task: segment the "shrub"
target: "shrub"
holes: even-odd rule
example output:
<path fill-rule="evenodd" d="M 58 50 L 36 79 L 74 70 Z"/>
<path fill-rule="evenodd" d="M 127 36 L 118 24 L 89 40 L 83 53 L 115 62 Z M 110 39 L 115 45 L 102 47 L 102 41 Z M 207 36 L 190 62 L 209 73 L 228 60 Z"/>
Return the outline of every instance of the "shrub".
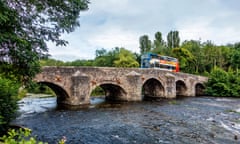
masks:
<path fill-rule="evenodd" d="M 99 86 L 98 86 L 92 91 L 91 96 L 104 96 L 105 94 L 104 90 Z"/>
<path fill-rule="evenodd" d="M 34 137 L 30 137 L 31 131 L 30 129 L 20 129 L 16 131 L 15 129 L 12 129 L 8 131 L 7 135 L 5 135 L 2 137 L 0 139 L 2 141 L 6 144 L 45 144 L 42 142 L 37 142 L 37 141 Z"/>
<path fill-rule="evenodd" d="M 22 88 L 20 88 L 18 92 L 18 98 L 19 100 L 25 97 L 26 97 L 27 93 L 27 90 Z"/>
<path fill-rule="evenodd" d="M 240 95 L 240 76 L 239 74 L 235 72 L 235 73 L 231 70 L 230 70 L 227 72 L 222 69 L 218 68 L 214 68 L 210 74 L 209 79 L 206 85 L 207 87 L 206 92 L 208 95 L 217 96 L 230 96 L 239 97 Z"/>
<path fill-rule="evenodd" d="M 48 144 L 46 143 L 41 141 L 37 141 L 36 138 L 31 136 L 31 130 L 26 128 L 22 129 L 21 127 L 19 130 L 12 129 L 8 131 L 7 135 L 5 135 L 1 137 L 0 138 L 0 144 L 1 144 L 2 141 L 5 144 Z M 66 139 L 64 136 L 62 139 L 58 141 L 58 144 L 65 144 L 66 140 Z"/>
<path fill-rule="evenodd" d="M 17 98 L 19 85 L 16 83 L 8 79 L 4 78 L 3 79 L 0 75 L 0 135 L 2 135 L 6 131 L 11 120 L 13 120 L 15 117 L 15 113 L 17 109 Z"/>
<path fill-rule="evenodd" d="M 56 95 L 53 90 L 46 85 L 39 83 L 40 84 L 32 82 L 31 84 L 26 87 L 28 93 L 41 94 L 48 94 L 54 96 Z"/>

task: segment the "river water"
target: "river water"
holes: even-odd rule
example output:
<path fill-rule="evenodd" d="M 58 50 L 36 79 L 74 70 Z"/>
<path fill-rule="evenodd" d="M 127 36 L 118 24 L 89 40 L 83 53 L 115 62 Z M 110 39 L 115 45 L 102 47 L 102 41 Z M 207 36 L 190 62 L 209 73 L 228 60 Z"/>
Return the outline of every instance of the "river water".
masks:
<path fill-rule="evenodd" d="M 56 97 L 50 96 L 52 95 L 36 94 L 29 94 L 29 95 L 18 102 L 19 108 L 18 112 L 19 114 L 19 115 L 17 119 L 23 118 L 24 117 L 28 117 L 38 113 L 40 113 L 48 111 L 54 111 L 58 109 L 56 101 Z M 93 108 L 99 105 L 100 104 L 104 104 L 105 102 L 105 101 L 104 97 L 92 97 L 90 101 L 91 105 L 89 105 L 89 108 Z"/>
<path fill-rule="evenodd" d="M 162 143 L 191 144 L 195 143 L 212 144 L 240 143 L 240 99 L 234 98 L 195 97 L 184 98 L 167 100 L 165 99 L 155 101 L 151 101 L 124 103 L 115 103 L 105 102 L 103 98 L 93 98 L 91 105 L 87 108 L 76 110 L 68 110 L 58 109 L 56 105 L 56 97 L 50 97 L 40 98 L 32 97 L 28 97 L 19 102 L 20 108 L 19 112 L 20 114 L 13 124 L 20 125 L 30 128 L 37 139 L 52 144 L 56 144 L 62 137 L 66 137 L 66 143 L 73 144 L 111 144 L 134 143 L 141 144 Z"/>

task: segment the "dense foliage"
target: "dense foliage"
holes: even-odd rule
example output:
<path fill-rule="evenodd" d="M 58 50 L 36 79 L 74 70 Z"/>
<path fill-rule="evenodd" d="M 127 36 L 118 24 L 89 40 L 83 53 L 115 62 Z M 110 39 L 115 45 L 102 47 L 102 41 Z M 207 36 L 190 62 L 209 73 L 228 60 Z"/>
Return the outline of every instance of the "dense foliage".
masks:
<path fill-rule="evenodd" d="M 105 49 L 104 48 L 96 50 L 96 56 L 94 60 L 77 60 L 70 62 L 64 62 L 59 60 L 51 59 L 45 59 L 41 60 L 41 66 L 89 66 L 108 67 L 139 67 L 139 55 L 123 48 L 116 47 L 113 49 L 108 51 Z"/>
<path fill-rule="evenodd" d="M 234 70 L 238 69 L 240 60 L 240 43 L 231 44 L 225 45 L 219 45 L 221 46 L 216 45 L 211 41 L 202 42 L 199 40 L 185 40 L 180 45 L 180 39 L 178 31 L 170 31 L 167 35 L 167 41 L 163 40 L 161 32 L 156 32 L 153 42 L 149 39 L 147 35 L 141 36 L 139 40 L 140 50 L 141 53 L 150 52 L 159 53 L 157 54 L 172 56 L 178 58 L 180 62 L 180 67 L 182 72 L 197 74 L 201 74 L 210 73 L 212 69 L 216 66 L 226 71 L 230 68 L 233 68 Z"/>
<path fill-rule="evenodd" d="M 207 94 L 214 96 L 231 96 L 240 97 L 240 73 L 236 72 L 235 74 L 232 70 L 230 70 L 227 72 L 222 69 L 218 68 L 214 68 L 211 73 L 209 77 L 209 80 L 207 84 L 206 85 L 207 89 L 206 90 Z"/>
<path fill-rule="evenodd" d="M 0 75 L 0 135 L 7 130 L 9 122 L 15 118 L 15 113 L 17 109 L 17 97 L 19 85 L 12 81 L 8 79 L 4 78 L 3 79 Z"/>
<path fill-rule="evenodd" d="M 40 70 L 40 66 L 39 59 L 43 58 L 48 56 L 48 49 L 46 43 L 48 40 L 58 45 L 66 45 L 67 41 L 61 39 L 61 34 L 73 32 L 79 25 L 79 17 L 80 11 L 87 10 L 89 2 L 88 0 L 17 0 L 0 0 L 0 72 L 0 133 L 5 131 L 10 121 L 14 118 L 14 114 L 17 108 L 17 96 L 20 85 L 19 84 L 26 85 Z"/>
<path fill-rule="evenodd" d="M 53 0 L 49 1 L 27 0 L 0 0 L 0 64 L 0 72 L 5 73 L 5 77 L 6 76 L 13 73 L 21 82 L 28 81 L 32 77 L 38 72 L 40 68 L 38 60 L 43 57 L 47 56 L 48 49 L 45 41 L 51 41 L 56 43 L 56 45 L 66 45 L 66 41 L 60 38 L 61 34 L 65 33 L 69 33 L 74 31 L 75 27 L 79 26 L 79 22 L 78 20 L 80 11 L 88 9 L 88 0 Z"/>
<path fill-rule="evenodd" d="M 121 48 L 119 52 L 119 54 L 115 60 L 114 61 L 114 66 L 117 67 L 139 67 L 139 63 L 136 60 L 135 54 L 134 56 L 130 51 L 123 48 Z"/>
<path fill-rule="evenodd" d="M 8 131 L 7 135 L 3 135 L 5 136 L 0 137 L 0 143 L 9 144 L 48 144 L 41 141 L 37 141 L 36 138 L 31 136 L 31 130 L 29 129 L 25 129 L 21 128 L 18 130 L 12 129 Z M 66 138 L 64 136 L 62 139 L 58 141 L 58 144 L 64 144 L 66 142 Z"/>
<path fill-rule="evenodd" d="M 33 82 L 24 89 L 27 90 L 28 93 L 39 94 L 45 94 L 53 96 L 57 96 L 56 95 L 53 90 L 49 88 L 49 87 L 45 85 L 40 83 L 41 84 L 38 84 Z"/>
<path fill-rule="evenodd" d="M 167 36 L 167 42 L 164 42 L 161 32 L 156 32 L 155 36 L 154 43 L 149 40 L 147 35 L 143 35 L 140 39 L 140 51 L 144 53 L 148 51 L 158 53 L 158 54 L 172 56 L 178 58 L 180 65 L 180 71 L 182 72 L 203 75 L 210 77 L 209 82 L 206 84 L 207 88 L 206 92 L 208 95 L 221 96 L 240 96 L 239 86 L 240 82 L 238 69 L 240 64 L 240 43 L 221 45 L 219 46 L 210 41 L 202 42 L 199 40 L 186 40 L 179 44 L 180 39 L 178 31 L 170 31 Z M 148 39 L 148 44 L 153 44 L 145 51 L 147 49 L 141 45 L 142 43 L 147 41 Z"/>

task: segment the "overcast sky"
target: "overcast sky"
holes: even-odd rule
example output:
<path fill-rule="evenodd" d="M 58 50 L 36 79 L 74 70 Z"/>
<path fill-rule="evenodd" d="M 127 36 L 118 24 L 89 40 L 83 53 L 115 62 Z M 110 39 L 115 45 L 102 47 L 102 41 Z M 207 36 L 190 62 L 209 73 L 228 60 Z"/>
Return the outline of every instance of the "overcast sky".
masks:
<path fill-rule="evenodd" d="M 48 43 L 49 51 L 53 58 L 65 61 L 72 61 L 78 59 L 93 59 L 95 56 L 95 50 L 103 48 L 110 50 L 115 47 L 123 47 L 132 51 L 133 52 L 139 52 L 139 37 L 146 34 L 153 40 L 154 34 L 158 31 L 162 32 L 164 40 L 170 30 L 179 30 L 181 42 L 185 40 L 200 40 L 203 42 L 207 40 L 211 40 L 218 45 L 237 42 L 240 42 L 240 0 L 90 0 L 89 10 L 80 13 L 80 27 L 75 30 L 75 32 L 65 35 L 62 37 L 70 43 L 65 47 L 56 47 L 54 44 Z"/>

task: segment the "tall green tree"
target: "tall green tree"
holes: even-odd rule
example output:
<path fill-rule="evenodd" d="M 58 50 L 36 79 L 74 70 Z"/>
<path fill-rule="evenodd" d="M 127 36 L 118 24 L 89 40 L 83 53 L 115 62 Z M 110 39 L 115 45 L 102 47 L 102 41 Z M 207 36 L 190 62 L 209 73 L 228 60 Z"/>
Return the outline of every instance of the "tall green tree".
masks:
<path fill-rule="evenodd" d="M 205 57 L 204 58 L 204 62 L 206 71 L 210 72 L 216 66 L 221 68 L 225 70 L 229 70 L 228 69 L 230 65 L 230 62 L 232 51 L 228 46 L 218 46 L 213 43 L 214 42 L 208 41 L 204 43 L 203 44 L 203 52 Z"/>
<path fill-rule="evenodd" d="M 235 50 L 231 57 L 230 64 L 231 62 L 231 65 L 233 68 L 238 70 L 240 67 L 240 50 Z"/>
<path fill-rule="evenodd" d="M 154 47 L 155 48 L 157 48 L 163 45 L 164 45 L 164 41 L 162 37 L 162 33 L 160 32 L 156 32 L 155 34 Z"/>
<path fill-rule="evenodd" d="M 114 66 L 117 67 L 139 67 L 139 63 L 138 63 L 134 54 L 130 51 L 123 48 L 120 48 L 120 52 L 117 59 L 114 62 Z"/>
<path fill-rule="evenodd" d="M 176 48 L 180 46 L 180 41 L 179 32 L 177 31 L 170 31 L 167 36 L 167 42 L 168 48 Z"/>
<path fill-rule="evenodd" d="M 133 53 L 135 58 L 136 58 L 136 60 L 140 65 L 141 61 L 141 54 L 135 52 Z"/>
<path fill-rule="evenodd" d="M 0 64 L 1 62 L 0 72 L 5 72 L 6 75 L 11 71 L 16 75 L 18 75 L 21 81 L 26 81 L 35 75 L 38 70 L 40 69 L 38 61 L 41 58 L 47 56 L 48 49 L 45 41 L 51 41 L 58 45 L 66 45 L 68 42 L 60 38 L 61 34 L 73 32 L 79 25 L 78 17 L 79 18 L 80 11 L 88 9 L 88 0 L 54 0 L 50 1 L 26 0 L 1 0 L 0 4 Z"/>
<path fill-rule="evenodd" d="M 217 51 L 216 50 L 217 54 L 216 65 L 221 68 L 227 71 L 229 68 L 231 61 L 232 52 L 230 48 L 226 46 L 218 46 L 216 47 Z"/>
<path fill-rule="evenodd" d="M 240 67 L 240 42 L 236 42 L 236 43 L 230 45 L 229 47 L 231 47 L 228 49 L 231 49 L 230 60 L 230 66 L 236 70 L 237 70 L 237 72 Z"/>
<path fill-rule="evenodd" d="M 203 73 L 204 71 L 204 58 L 203 49 L 200 41 L 194 40 L 186 40 L 182 43 L 181 48 L 183 48 L 189 51 L 193 56 L 195 60 L 194 62 L 196 63 L 191 63 L 191 67 L 195 69 L 190 70 L 194 73 Z"/>
<path fill-rule="evenodd" d="M 147 52 L 150 52 L 151 51 L 152 43 L 151 45 L 151 40 L 148 39 L 150 38 L 146 35 L 144 35 L 139 38 L 140 49 L 140 53 L 143 54 Z"/>
<path fill-rule="evenodd" d="M 155 35 L 155 39 L 153 44 L 153 48 L 152 52 L 162 54 L 166 54 L 167 53 L 166 50 L 167 50 L 166 45 L 162 37 L 162 33 L 160 32 L 156 32 Z"/>
<path fill-rule="evenodd" d="M 240 42 L 236 42 L 234 45 L 234 49 L 239 50 L 240 50 Z"/>
<path fill-rule="evenodd" d="M 172 52 L 173 52 L 174 57 L 178 58 L 180 65 L 180 70 L 187 73 L 194 73 L 195 69 L 195 66 L 196 60 L 193 54 L 188 50 L 184 48 L 174 48 Z"/>
<path fill-rule="evenodd" d="M 118 56 L 120 52 L 120 48 L 116 47 L 115 48 L 109 51 L 108 51 L 105 49 L 104 48 L 99 50 L 96 50 L 96 57 L 93 63 L 94 66 L 99 66 L 110 67 L 114 67 L 114 59 L 115 61 Z"/>
<path fill-rule="evenodd" d="M 98 57 L 105 56 L 107 54 L 107 50 L 103 48 L 101 49 L 97 49 L 95 52 L 95 56 Z"/>
<path fill-rule="evenodd" d="M 207 41 L 203 43 L 203 52 L 205 56 L 204 60 L 205 70 L 210 73 L 212 69 L 216 66 L 216 60 L 217 56 L 216 52 L 217 50 L 215 44 L 211 41 Z"/>

